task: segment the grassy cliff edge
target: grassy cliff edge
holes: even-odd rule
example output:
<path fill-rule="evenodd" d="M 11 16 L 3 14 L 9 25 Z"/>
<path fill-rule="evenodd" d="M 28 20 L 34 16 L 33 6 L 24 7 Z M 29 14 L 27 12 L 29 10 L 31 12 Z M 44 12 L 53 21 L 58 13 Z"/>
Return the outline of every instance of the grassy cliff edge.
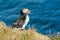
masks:
<path fill-rule="evenodd" d="M 6 24 L 4 22 L 0 22 L 0 40 L 52 40 L 47 36 L 43 35 L 36 32 L 34 31 L 36 30 L 31 29 L 20 31 L 22 30 L 16 29 L 7 28 Z"/>

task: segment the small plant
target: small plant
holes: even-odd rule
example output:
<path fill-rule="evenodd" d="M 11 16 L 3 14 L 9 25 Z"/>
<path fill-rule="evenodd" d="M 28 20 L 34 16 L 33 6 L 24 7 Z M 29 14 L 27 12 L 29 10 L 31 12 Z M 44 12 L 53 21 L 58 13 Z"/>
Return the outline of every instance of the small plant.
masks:
<path fill-rule="evenodd" d="M 59 32 L 55 35 L 50 36 L 52 40 L 60 40 L 60 33 Z"/>

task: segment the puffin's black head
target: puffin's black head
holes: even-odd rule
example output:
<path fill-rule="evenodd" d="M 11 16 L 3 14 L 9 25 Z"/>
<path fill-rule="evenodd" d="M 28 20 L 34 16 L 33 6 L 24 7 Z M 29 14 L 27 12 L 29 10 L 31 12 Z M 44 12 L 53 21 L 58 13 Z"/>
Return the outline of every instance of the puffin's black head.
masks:
<path fill-rule="evenodd" d="M 21 11 L 21 15 L 25 15 L 26 13 L 26 15 L 30 13 L 30 10 L 26 8 L 23 8 Z"/>

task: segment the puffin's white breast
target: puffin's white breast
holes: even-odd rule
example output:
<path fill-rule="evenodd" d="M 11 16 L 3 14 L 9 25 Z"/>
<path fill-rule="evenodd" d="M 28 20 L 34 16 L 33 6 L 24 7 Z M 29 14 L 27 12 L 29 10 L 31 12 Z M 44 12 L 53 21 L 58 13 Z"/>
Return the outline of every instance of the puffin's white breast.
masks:
<path fill-rule="evenodd" d="M 24 23 L 22 29 L 25 29 L 25 27 L 29 21 L 29 16 L 27 15 Z"/>

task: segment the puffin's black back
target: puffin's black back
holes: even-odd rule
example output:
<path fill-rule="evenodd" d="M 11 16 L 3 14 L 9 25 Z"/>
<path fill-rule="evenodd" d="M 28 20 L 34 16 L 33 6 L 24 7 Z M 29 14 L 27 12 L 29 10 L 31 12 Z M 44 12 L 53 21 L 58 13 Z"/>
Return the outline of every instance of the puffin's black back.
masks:
<path fill-rule="evenodd" d="M 27 16 L 22 16 L 16 20 L 13 24 L 12 27 L 21 28 L 22 28 L 23 25 L 25 21 L 26 17 Z"/>

